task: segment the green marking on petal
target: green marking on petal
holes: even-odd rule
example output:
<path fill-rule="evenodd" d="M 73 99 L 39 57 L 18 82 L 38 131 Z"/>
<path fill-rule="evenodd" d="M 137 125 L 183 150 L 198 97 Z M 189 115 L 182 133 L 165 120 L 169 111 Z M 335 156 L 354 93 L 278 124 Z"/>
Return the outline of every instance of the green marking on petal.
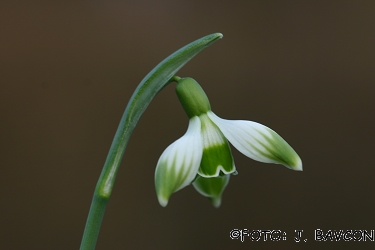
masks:
<path fill-rule="evenodd" d="M 160 170 L 155 172 L 155 186 L 157 195 L 160 205 L 164 207 L 166 206 L 171 195 L 174 192 L 175 188 L 175 183 L 166 181 L 164 181 L 170 179 L 172 169 L 171 171 L 167 171 L 167 167 L 168 165 L 166 161 L 162 161 L 158 166 Z"/>
<path fill-rule="evenodd" d="M 262 132 L 258 131 L 264 138 L 266 140 L 267 144 L 259 140 L 255 140 L 264 147 L 265 151 L 254 147 L 253 148 L 260 154 L 291 169 L 296 170 L 302 170 L 302 163 L 300 158 L 293 148 L 280 136 L 277 133 L 270 129 L 270 136 L 268 136 Z"/>
<path fill-rule="evenodd" d="M 223 176 L 210 178 L 206 178 L 199 176 L 197 178 L 193 183 L 194 188 L 202 195 L 209 198 L 214 207 L 218 208 L 221 204 L 221 197 L 224 190 L 228 184 L 229 183 L 230 175 L 225 175 Z"/>
<path fill-rule="evenodd" d="M 155 185 L 157 194 L 159 201 L 162 206 L 166 206 L 171 195 L 175 192 L 179 190 L 185 186 L 183 185 L 189 174 L 189 171 L 176 171 L 176 154 L 171 165 L 167 161 L 163 161 L 158 164 L 158 170 L 155 174 Z M 183 167 L 189 169 L 192 167 L 192 163 L 188 166 Z"/>
<path fill-rule="evenodd" d="M 230 147 L 228 142 L 220 130 L 209 118 L 206 114 L 199 116 L 201 122 L 202 132 L 201 132 L 203 143 L 203 152 L 202 159 L 199 170 L 198 169 L 198 174 L 204 177 L 216 177 L 222 174 L 228 174 L 232 173 L 236 171 L 233 158 Z"/>
<path fill-rule="evenodd" d="M 205 148 L 203 151 L 202 159 L 199 170 L 198 169 L 198 174 L 204 177 L 216 177 L 220 175 L 220 171 L 225 174 L 229 174 L 235 172 L 236 170 L 234 163 L 233 157 L 228 142 L 227 142 L 222 145 L 213 146 L 209 148 Z"/>

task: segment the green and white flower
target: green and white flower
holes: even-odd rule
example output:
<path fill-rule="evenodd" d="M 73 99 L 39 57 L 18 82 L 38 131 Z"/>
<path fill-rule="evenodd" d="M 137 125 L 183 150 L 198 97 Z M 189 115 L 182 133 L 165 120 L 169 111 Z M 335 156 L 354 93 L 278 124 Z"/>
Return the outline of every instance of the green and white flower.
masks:
<path fill-rule="evenodd" d="M 155 175 L 155 183 L 158 200 L 162 206 L 166 206 L 171 194 L 187 186 L 192 183 L 196 190 L 204 196 L 208 197 L 216 208 L 221 205 L 221 195 L 228 183 L 230 174 L 237 174 L 236 169 L 228 141 L 239 151 L 250 158 L 260 162 L 281 164 L 293 170 L 302 170 L 302 162 L 300 158 L 290 145 L 274 131 L 267 127 L 256 122 L 239 120 L 226 120 L 217 116 L 212 112 L 208 98 L 198 83 L 193 78 L 183 78 L 178 80 L 176 91 L 182 105 L 190 120 L 187 132 L 179 139 L 170 145 L 162 154 L 157 164 Z"/>

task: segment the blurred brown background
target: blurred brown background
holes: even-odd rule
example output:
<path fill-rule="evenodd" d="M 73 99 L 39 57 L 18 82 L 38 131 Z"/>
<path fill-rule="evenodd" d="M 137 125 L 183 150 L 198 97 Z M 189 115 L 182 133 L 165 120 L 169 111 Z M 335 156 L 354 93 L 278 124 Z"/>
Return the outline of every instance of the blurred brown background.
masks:
<path fill-rule="evenodd" d="M 354 249 L 373 249 L 375 242 L 314 242 L 314 230 L 375 229 L 374 162 L 375 1 L 124 1 L 52 2 L 36 1 L 25 3 L 0 4 L 0 168 L 0 249 L 78 249 L 95 185 L 119 121 L 133 91 L 141 80 L 157 63 L 182 46 L 207 34 L 221 31 L 224 37 L 187 64 L 177 75 L 194 77 L 208 93 L 214 112 L 223 118 L 253 120 L 271 127 L 286 139 L 301 156 L 304 166 L 304 172 L 295 172 L 278 165 L 258 163 L 233 150 L 239 175 L 232 177 L 223 197 L 222 208 L 216 209 L 190 186 L 173 195 L 167 208 L 160 207 L 156 198 L 153 179 L 157 160 L 165 148 L 185 132 L 188 121 L 175 95 L 173 86 L 168 86 L 153 101 L 142 117 L 129 143 L 103 223 L 96 249 Z M 276 242 L 231 240 L 228 233 L 235 228 L 282 230 L 287 234 L 287 240 Z M 294 243 L 295 230 L 302 230 L 306 243 Z"/>

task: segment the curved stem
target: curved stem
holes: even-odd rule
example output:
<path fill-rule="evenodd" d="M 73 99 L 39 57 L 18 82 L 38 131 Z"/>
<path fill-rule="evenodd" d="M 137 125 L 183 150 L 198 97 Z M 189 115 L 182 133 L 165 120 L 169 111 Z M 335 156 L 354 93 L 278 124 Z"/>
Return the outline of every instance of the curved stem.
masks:
<path fill-rule="evenodd" d="M 91 250 L 95 249 L 96 244 L 105 210 L 113 188 L 118 170 L 129 139 L 136 125 L 144 111 L 158 92 L 171 82 L 175 81 L 178 77 L 174 76 L 177 71 L 196 55 L 215 41 L 223 37 L 221 33 L 215 33 L 199 39 L 183 47 L 165 59 L 160 63 L 149 73 L 145 77 L 138 86 L 132 96 L 128 104 L 122 117 L 111 146 L 102 171 L 96 186 L 85 228 L 80 250 Z"/>

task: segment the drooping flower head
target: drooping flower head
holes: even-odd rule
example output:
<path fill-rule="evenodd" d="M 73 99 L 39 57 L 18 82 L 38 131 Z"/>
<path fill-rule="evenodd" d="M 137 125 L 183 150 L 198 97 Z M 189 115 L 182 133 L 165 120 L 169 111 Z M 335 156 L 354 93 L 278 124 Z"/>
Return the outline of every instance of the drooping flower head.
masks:
<path fill-rule="evenodd" d="M 229 181 L 229 175 L 237 173 L 228 141 L 239 151 L 250 158 L 260 162 L 281 164 L 293 170 L 302 170 L 302 161 L 290 145 L 274 131 L 267 127 L 255 122 L 239 120 L 227 120 L 220 118 L 213 113 L 207 96 L 199 84 L 193 78 L 180 78 L 176 87 L 177 95 L 189 119 L 189 125 L 186 134 L 170 145 L 162 154 L 157 164 L 155 175 L 155 185 L 159 202 L 162 206 L 166 206 L 171 194 L 187 186 L 192 183 L 196 190 L 204 196 L 208 197 L 216 208 L 221 205 L 221 195 Z"/>

